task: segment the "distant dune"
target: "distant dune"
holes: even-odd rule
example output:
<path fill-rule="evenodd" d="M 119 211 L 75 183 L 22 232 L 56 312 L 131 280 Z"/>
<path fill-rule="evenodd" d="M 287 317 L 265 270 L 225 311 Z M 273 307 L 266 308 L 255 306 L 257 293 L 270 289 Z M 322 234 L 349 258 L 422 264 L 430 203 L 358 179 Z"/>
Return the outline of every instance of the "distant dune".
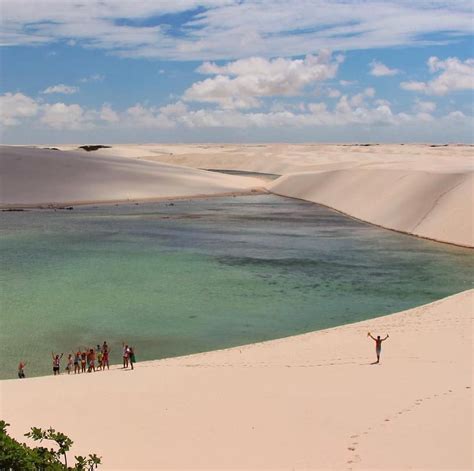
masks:
<path fill-rule="evenodd" d="M 0 146 L 0 172 L 1 176 L 0 197 L 0 206 L 22 206 L 63 205 L 93 202 L 132 201 L 159 198 L 217 194 L 247 191 L 262 184 L 259 179 L 219 174 L 156 162 L 134 160 L 121 157 L 111 157 L 89 152 L 64 152 L 24 147 Z"/>
<path fill-rule="evenodd" d="M 144 144 L 140 145 L 115 145 L 97 150 L 98 155 L 110 156 L 117 155 L 139 160 L 162 162 L 199 168 L 234 169 L 248 171 L 281 174 L 282 178 L 266 186 L 270 191 L 285 196 L 295 197 L 323 204 L 362 220 L 387 228 L 435 240 L 470 247 L 474 247 L 474 147 L 468 145 L 388 144 L 373 145 L 369 144 L 207 144 L 182 145 L 162 144 Z M 60 146 L 65 150 L 76 150 L 78 146 Z"/>

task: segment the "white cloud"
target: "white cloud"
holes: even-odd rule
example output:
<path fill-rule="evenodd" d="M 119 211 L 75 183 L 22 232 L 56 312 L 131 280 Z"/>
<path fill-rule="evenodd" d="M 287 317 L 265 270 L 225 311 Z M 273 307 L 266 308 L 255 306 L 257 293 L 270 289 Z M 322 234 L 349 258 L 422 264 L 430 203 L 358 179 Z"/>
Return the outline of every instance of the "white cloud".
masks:
<path fill-rule="evenodd" d="M 3 0 L 2 5 L 2 33 L 0 42 L 5 45 L 24 45 L 63 41 L 82 46 L 103 49 L 130 57 L 144 57 L 181 60 L 206 60 L 233 59 L 257 55 L 267 57 L 304 55 L 325 47 L 337 50 L 379 48 L 428 43 L 426 35 L 444 34 L 449 41 L 453 35 L 472 34 L 472 3 L 467 0 L 385 0 L 366 0 L 354 2 L 339 0 L 295 0 L 290 2 L 279 0 L 159 0 L 94 0 L 71 2 L 63 2 L 56 0 Z M 181 24 L 174 24 L 170 29 L 166 17 L 184 12 L 191 13 Z M 162 22 L 157 21 L 150 26 L 145 20 L 161 18 Z"/>
<path fill-rule="evenodd" d="M 373 88 L 369 87 L 370 88 L 367 88 L 362 92 L 355 95 L 351 97 L 350 102 L 351 106 L 361 106 L 367 98 L 371 98 L 375 96 L 375 91 Z"/>
<path fill-rule="evenodd" d="M 295 60 L 280 58 L 270 60 L 260 57 L 255 57 L 234 61 L 222 66 L 207 62 L 199 67 L 198 71 L 202 73 L 216 75 L 215 77 L 194 83 L 183 95 L 184 101 L 194 101 L 216 103 L 223 108 L 248 108 L 260 106 L 259 98 L 274 96 L 292 96 L 300 94 L 306 86 L 314 82 L 333 78 L 337 72 L 341 58 L 333 60 L 329 51 L 323 51 L 317 56 L 309 55 L 304 59 Z"/>
<path fill-rule="evenodd" d="M 82 107 L 77 104 L 67 105 L 63 103 L 57 103 L 53 104 L 46 104 L 42 106 L 42 115 L 39 121 L 49 127 L 59 130 L 65 129 L 72 130 L 78 130 L 87 128 L 92 126 L 92 122 L 90 114 L 86 113 Z"/>
<path fill-rule="evenodd" d="M 85 77 L 79 79 L 79 82 L 84 83 L 98 82 L 102 82 L 105 78 L 105 75 L 101 74 L 92 74 L 92 75 Z"/>
<path fill-rule="evenodd" d="M 0 96 L 0 123 L 5 126 L 14 126 L 20 124 L 22 119 L 35 116 L 38 112 L 38 105 L 35 100 L 21 93 L 7 93 Z"/>
<path fill-rule="evenodd" d="M 159 109 L 155 107 L 147 107 L 137 103 L 136 105 L 127 109 L 124 120 L 126 124 L 134 127 L 149 128 L 171 128 L 175 126 L 175 122 L 164 114 L 161 114 Z"/>
<path fill-rule="evenodd" d="M 99 115 L 101 120 L 102 120 L 108 123 L 117 123 L 120 119 L 118 114 L 113 110 L 109 104 L 104 104 L 101 109 Z"/>
<path fill-rule="evenodd" d="M 357 81 L 341 80 L 340 79 L 339 84 L 344 87 L 348 87 L 357 83 Z"/>
<path fill-rule="evenodd" d="M 21 94 L 7 94 L 1 97 L 2 110 L 7 109 L 9 114 L 2 113 L 1 120 L 9 126 L 5 131 L 5 136 L 14 136 L 14 125 L 17 125 L 19 140 L 24 143 L 24 130 L 26 126 L 34 132 L 40 131 L 48 134 L 50 140 L 66 135 L 65 131 L 72 131 L 78 136 L 88 139 L 94 131 L 96 136 L 113 135 L 118 139 L 149 132 L 150 139 L 160 133 L 183 132 L 187 136 L 201 136 L 230 135 L 241 130 L 244 136 L 273 135 L 273 140 L 281 139 L 281 135 L 306 135 L 306 140 L 324 136 L 351 135 L 354 139 L 369 132 L 376 139 L 393 140 L 394 135 L 402 139 L 409 135 L 411 140 L 428 140 L 457 134 L 461 140 L 470 135 L 473 119 L 471 115 L 467 116 L 461 111 L 454 111 L 444 116 L 434 116 L 435 104 L 427 101 L 415 101 L 412 111 L 395 112 L 388 100 L 375 99 L 375 91 L 369 88 L 357 94 L 342 95 L 335 103 L 331 100 L 330 104 L 316 101 L 310 103 L 277 101 L 266 111 L 249 111 L 216 108 L 191 109 L 184 103 L 179 101 L 161 107 L 138 104 L 127 109 L 120 111 L 107 104 L 98 109 L 60 103 L 43 103 Z M 221 129 L 224 134 L 215 134 L 215 129 Z"/>
<path fill-rule="evenodd" d="M 377 77 L 384 76 L 393 76 L 399 73 L 399 70 L 394 68 L 392 69 L 380 62 L 374 60 L 370 63 L 371 71 L 370 69 L 370 74 Z"/>
<path fill-rule="evenodd" d="M 70 86 L 62 84 L 58 84 L 58 85 L 51 86 L 42 91 L 41 93 L 46 94 L 74 94 L 78 92 L 79 88 L 74 86 Z"/>
<path fill-rule="evenodd" d="M 400 83 L 400 87 L 405 90 L 418 92 L 422 92 L 429 95 L 436 95 L 441 96 L 451 92 L 463 90 L 470 90 L 474 89 L 474 59 L 469 59 L 462 61 L 456 57 L 452 57 L 445 60 L 441 60 L 436 57 L 430 57 L 427 64 L 431 73 L 435 73 L 440 72 L 438 76 L 430 81 L 426 82 L 414 81 Z"/>
<path fill-rule="evenodd" d="M 435 111 L 437 106 L 436 103 L 429 101 L 422 101 L 417 99 L 414 104 L 412 109 L 416 112 L 427 113 L 431 113 Z"/>
<path fill-rule="evenodd" d="M 341 96 L 341 92 L 339 90 L 335 89 L 329 89 L 327 93 L 328 97 L 333 98 L 337 98 Z"/>

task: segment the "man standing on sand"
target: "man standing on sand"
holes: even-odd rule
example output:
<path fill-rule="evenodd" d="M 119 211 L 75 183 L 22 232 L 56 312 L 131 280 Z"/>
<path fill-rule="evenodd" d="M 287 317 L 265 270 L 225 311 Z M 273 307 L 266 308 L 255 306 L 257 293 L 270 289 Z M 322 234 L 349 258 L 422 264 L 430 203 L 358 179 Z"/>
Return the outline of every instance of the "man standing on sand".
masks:
<path fill-rule="evenodd" d="M 55 352 L 50 352 L 52 353 L 53 365 L 53 375 L 59 375 L 60 373 L 60 363 L 62 356 L 63 358 L 63 353 L 60 354 L 62 355 L 56 354 L 53 353 Z"/>
<path fill-rule="evenodd" d="M 26 363 L 24 361 L 20 361 L 19 363 L 18 370 L 18 376 L 20 379 L 24 379 L 25 377 L 24 368 L 26 367 Z"/>
<path fill-rule="evenodd" d="M 369 331 L 367 335 L 371 337 L 376 343 L 376 351 L 377 359 L 376 363 L 378 364 L 380 359 L 381 350 L 382 342 L 389 338 L 389 337 L 388 333 L 384 339 L 379 338 L 381 337 L 379 336 L 376 337 L 378 338 L 374 338 Z"/>

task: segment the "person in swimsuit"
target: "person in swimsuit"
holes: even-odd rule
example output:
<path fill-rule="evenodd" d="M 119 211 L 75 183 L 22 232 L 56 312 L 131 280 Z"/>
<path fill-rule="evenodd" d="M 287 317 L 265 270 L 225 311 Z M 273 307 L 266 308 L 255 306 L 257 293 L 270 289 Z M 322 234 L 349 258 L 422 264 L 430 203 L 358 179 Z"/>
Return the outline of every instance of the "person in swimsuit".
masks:
<path fill-rule="evenodd" d="M 53 374 L 55 375 L 59 375 L 60 373 L 60 361 L 63 355 L 63 353 L 60 354 L 62 355 L 52 353 L 53 365 Z"/>
<path fill-rule="evenodd" d="M 79 348 L 78 350 L 75 354 L 74 359 L 74 372 L 75 374 L 80 373 L 81 354 L 81 352 Z"/>
<path fill-rule="evenodd" d="M 106 365 L 108 370 L 109 368 L 109 356 L 110 350 L 105 340 L 102 347 L 102 356 L 103 354 L 102 361 L 103 369 L 105 370 Z"/>
<path fill-rule="evenodd" d="M 21 379 L 25 378 L 24 367 L 25 369 L 26 363 L 22 361 L 19 362 L 18 371 L 18 377 Z"/>
<path fill-rule="evenodd" d="M 97 360 L 98 368 L 100 371 L 103 367 L 103 354 L 101 349 L 99 345 L 96 347 L 98 347 L 96 351 L 97 356 Z"/>
<path fill-rule="evenodd" d="M 91 348 L 87 356 L 88 362 L 88 372 L 94 371 L 95 373 L 95 353 L 93 348 Z"/>
<path fill-rule="evenodd" d="M 86 351 L 82 351 L 84 352 L 81 352 L 81 372 L 85 373 L 86 371 L 86 365 L 87 355 Z"/>
<path fill-rule="evenodd" d="M 67 373 L 70 374 L 71 370 L 72 372 L 73 364 L 73 358 L 72 354 L 69 354 L 68 356 L 66 368 Z"/>
<path fill-rule="evenodd" d="M 367 335 L 372 338 L 375 342 L 376 348 L 377 361 L 375 362 L 378 364 L 380 360 L 380 358 L 382 342 L 389 338 L 389 337 L 388 333 L 384 339 L 383 339 L 379 336 L 376 338 L 373 337 L 369 331 Z"/>
<path fill-rule="evenodd" d="M 128 344 L 127 346 L 124 342 L 123 344 L 123 368 L 128 368 L 129 360 L 129 351 Z"/>
<path fill-rule="evenodd" d="M 130 365 L 132 370 L 134 369 L 135 357 L 134 349 L 130 346 L 128 349 L 128 356 Z"/>

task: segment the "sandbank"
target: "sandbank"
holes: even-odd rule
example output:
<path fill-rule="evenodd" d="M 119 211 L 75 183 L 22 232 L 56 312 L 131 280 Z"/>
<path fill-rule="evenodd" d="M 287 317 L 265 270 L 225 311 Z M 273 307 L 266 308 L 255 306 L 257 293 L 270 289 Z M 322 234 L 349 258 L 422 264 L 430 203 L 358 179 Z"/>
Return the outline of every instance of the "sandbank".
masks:
<path fill-rule="evenodd" d="M 105 469 L 472 469 L 472 325 L 474 289 L 427 305 L 396 314 L 289 338 L 184 357 L 139 363 L 133 372 L 120 369 L 77 376 L 43 377 L 24 380 L 5 380 L 0 383 L 2 417 L 12 424 L 10 431 L 19 439 L 31 426 L 54 427 L 70 435 L 75 441 L 74 453 L 94 451 L 103 456 Z M 383 345 L 381 364 L 372 365 L 375 358 L 373 341 L 367 338 L 367 332 L 391 336 Z"/>

